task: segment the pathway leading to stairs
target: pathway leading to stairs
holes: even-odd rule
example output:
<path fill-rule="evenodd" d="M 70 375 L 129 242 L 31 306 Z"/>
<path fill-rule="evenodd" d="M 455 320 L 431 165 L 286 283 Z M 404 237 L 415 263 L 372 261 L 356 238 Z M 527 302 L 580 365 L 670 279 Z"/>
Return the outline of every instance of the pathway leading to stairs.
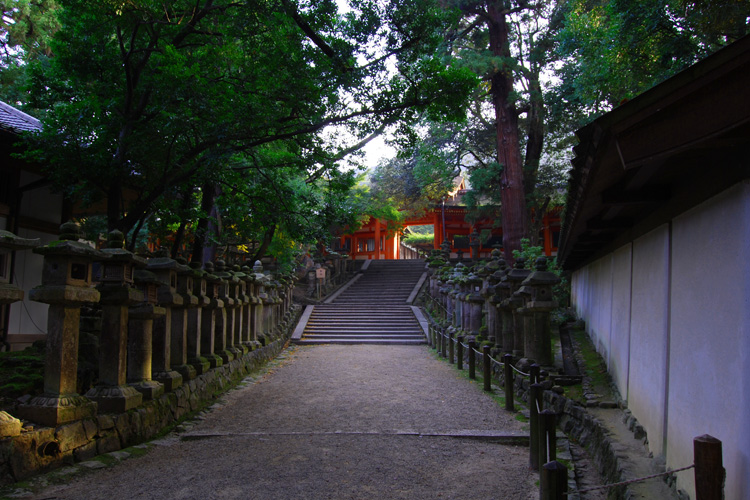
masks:
<path fill-rule="evenodd" d="M 211 410 L 200 415 L 200 420 L 184 426 L 181 433 L 165 437 L 143 457 L 131 458 L 104 469 L 66 475 L 68 484 L 53 486 L 20 498 L 71 500 L 294 499 L 473 499 L 529 500 L 538 498 L 534 475 L 528 472 L 528 447 L 503 444 L 527 433 L 521 423 L 447 363 L 436 358 L 427 346 L 361 345 L 319 345 L 291 347 L 261 375 L 247 379 L 240 388 L 225 395 Z"/>
<path fill-rule="evenodd" d="M 412 304 L 421 285 L 426 277 L 424 260 L 368 260 L 361 273 L 323 305 L 308 306 L 293 338 L 293 343 L 302 344 L 419 344 L 425 343 L 426 333 L 420 324 L 421 314 Z"/>

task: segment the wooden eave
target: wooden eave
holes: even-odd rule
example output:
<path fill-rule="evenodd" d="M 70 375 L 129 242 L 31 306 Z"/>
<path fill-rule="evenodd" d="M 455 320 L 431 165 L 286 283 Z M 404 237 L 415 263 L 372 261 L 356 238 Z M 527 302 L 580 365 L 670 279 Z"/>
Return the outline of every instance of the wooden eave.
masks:
<path fill-rule="evenodd" d="M 580 142 L 575 148 L 566 209 L 557 259 L 565 269 L 576 269 L 635 239 L 721 191 L 750 176 L 750 162 L 746 159 L 750 144 L 750 37 L 745 37 L 576 131 Z"/>

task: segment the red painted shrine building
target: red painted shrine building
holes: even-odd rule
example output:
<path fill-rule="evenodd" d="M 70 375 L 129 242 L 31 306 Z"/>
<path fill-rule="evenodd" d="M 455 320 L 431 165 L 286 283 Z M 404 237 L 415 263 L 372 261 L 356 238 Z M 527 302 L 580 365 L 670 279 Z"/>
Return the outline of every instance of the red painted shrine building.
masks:
<path fill-rule="evenodd" d="M 433 226 L 434 241 L 433 248 L 438 249 L 443 241 L 447 240 L 451 245 L 452 257 L 456 257 L 460 251 L 468 256 L 470 252 L 469 243 L 469 236 L 474 229 L 481 235 L 480 257 L 488 257 L 496 245 L 502 245 L 502 229 L 493 218 L 478 219 L 471 223 L 466 220 L 467 208 L 461 203 L 467 191 L 465 180 L 461 179 L 456 183 L 456 189 L 441 203 L 436 205 L 421 217 L 408 219 L 399 224 L 389 221 L 372 217 L 356 231 L 342 234 L 334 240 L 333 249 L 337 251 L 346 252 L 354 259 L 403 259 L 401 244 L 404 229 L 413 226 Z M 544 247 L 545 255 L 552 256 L 556 255 L 560 230 L 560 219 L 562 208 L 558 207 L 544 215 L 537 245 Z"/>

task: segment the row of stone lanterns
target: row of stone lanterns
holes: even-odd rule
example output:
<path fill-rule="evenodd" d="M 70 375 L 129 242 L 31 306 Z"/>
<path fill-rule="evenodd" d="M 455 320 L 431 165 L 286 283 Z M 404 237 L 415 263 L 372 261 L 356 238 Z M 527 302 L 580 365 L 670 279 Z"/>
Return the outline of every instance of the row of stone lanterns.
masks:
<path fill-rule="evenodd" d="M 60 240 L 32 250 L 44 256 L 42 284 L 30 291 L 29 299 L 49 304 L 43 394 L 18 407 L 19 416 L 38 423 L 53 426 L 103 413 L 125 412 L 178 387 L 184 382 L 273 341 L 288 327 L 292 317 L 292 278 L 274 278 L 264 273 L 260 261 L 252 269 L 228 265 L 220 260 L 204 265 L 161 257 L 144 259 L 124 249 L 124 237 L 118 230 L 110 233 L 106 248 L 98 251 L 83 241 L 80 227 L 73 222 L 62 225 Z M 83 396 L 77 394 L 78 340 L 81 306 L 99 304 L 102 312 L 98 382 Z M 0 242 L 12 250 L 36 246 L 18 238 L 4 237 Z M 22 294 L 17 293 L 8 295 L 6 303 L 22 299 Z"/>
<path fill-rule="evenodd" d="M 435 250 L 428 260 L 428 270 L 430 278 L 429 292 L 433 300 L 440 304 L 445 314 L 446 332 L 452 336 L 477 337 L 484 328 L 486 340 L 494 346 L 494 354 L 511 354 L 517 358 L 528 358 L 543 366 L 552 365 L 550 312 L 558 306 L 553 297 L 553 288 L 560 280 L 558 276 L 546 270 L 548 261 L 544 256 L 537 259 L 534 270 L 526 269 L 526 261 L 522 258 L 517 259 L 514 267 L 510 270 L 497 249 L 493 251 L 491 259 L 485 263 L 476 261 L 471 269 L 461 262 L 451 265 L 448 259 L 450 249 L 445 241 L 441 250 Z"/>

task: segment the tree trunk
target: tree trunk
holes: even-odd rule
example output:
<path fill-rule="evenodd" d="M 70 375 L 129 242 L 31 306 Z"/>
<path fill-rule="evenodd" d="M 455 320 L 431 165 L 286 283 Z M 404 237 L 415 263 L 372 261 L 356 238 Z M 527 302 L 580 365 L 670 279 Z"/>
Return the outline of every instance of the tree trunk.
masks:
<path fill-rule="evenodd" d="M 254 256 L 251 262 L 261 259 L 270 245 L 272 241 L 276 228 L 275 224 L 268 229 L 264 235 L 264 238 Z"/>
<path fill-rule="evenodd" d="M 491 78 L 491 92 L 496 118 L 496 137 L 498 162 L 503 168 L 500 181 L 501 189 L 503 243 L 505 258 L 508 262 L 513 262 L 513 250 L 520 250 L 522 238 L 526 236 L 526 212 L 523 179 L 523 168 L 521 159 L 518 128 L 518 114 L 514 104 L 509 98 L 513 88 L 514 80 L 512 69 L 502 66 Z M 508 27 L 505 15 L 499 2 L 493 2 L 488 5 L 488 22 L 491 50 L 495 56 L 509 58 Z"/>
<path fill-rule="evenodd" d="M 198 220 L 192 252 L 191 261 L 196 262 L 204 263 L 204 252 L 206 241 L 208 236 L 209 222 L 209 217 L 202 217 Z M 214 204 L 215 190 L 213 184 L 207 183 L 202 186 L 201 212 L 207 214 L 211 212 Z"/>

